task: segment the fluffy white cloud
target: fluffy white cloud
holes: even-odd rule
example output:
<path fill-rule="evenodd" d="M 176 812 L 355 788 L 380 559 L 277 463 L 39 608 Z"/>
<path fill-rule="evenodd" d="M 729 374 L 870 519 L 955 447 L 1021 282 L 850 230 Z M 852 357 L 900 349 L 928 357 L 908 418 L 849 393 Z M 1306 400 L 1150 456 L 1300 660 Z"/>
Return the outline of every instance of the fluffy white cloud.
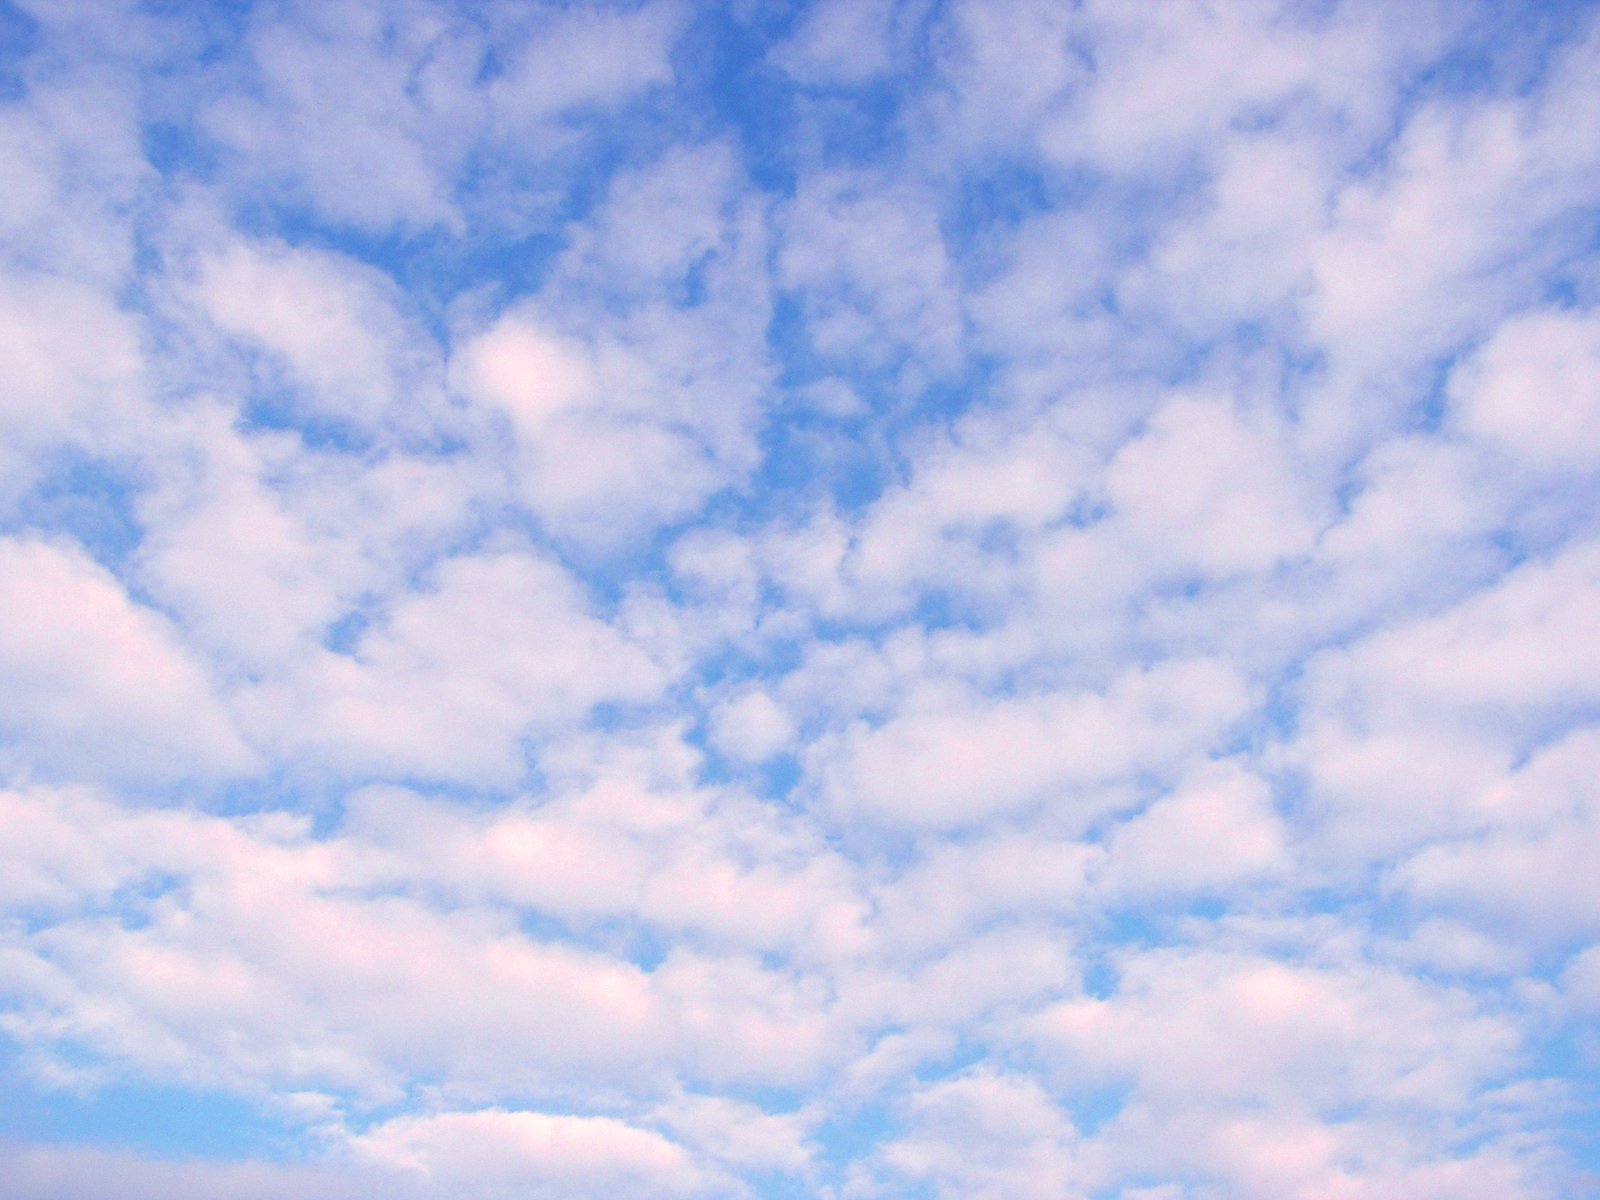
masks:
<path fill-rule="evenodd" d="M 142 150 L 137 106 L 123 71 L 102 62 L 91 68 L 57 61 L 28 71 L 29 102 L 0 108 L 0 159 L 8 184 L 8 203 L 0 219 L 0 250 L 8 266 L 27 274 L 44 272 L 91 284 L 116 284 L 126 281 L 135 256 L 131 211 L 155 178 Z M 98 34 L 123 42 L 120 51 L 149 50 L 150 26 L 137 14 L 100 15 Z M 69 14 L 40 4 L 31 16 L 45 24 Z"/>
<path fill-rule="evenodd" d="M 884 1169 L 909 1182 L 931 1184 L 937 1197 L 1004 1198 L 1085 1197 L 1089 1173 L 1080 1159 L 1077 1130 L 1036 1081 L 980 1070 L 922 1087 L 906 1102 L 908 1134 L 885 1145 L 879 1153 Z M 893 1187 L 883 1187 L 864 1194 L 893 1195 Z"/>
<path fill-rule="evenodd" d="M 590 614 L 579 587 L 559 566 L 540 555 L 510 550 L 449 558 L 438 566 L 428 587 L 406 596 L 364 630 L 349 653 L 317 651 L 286 679 L 267 681 L 244 698 L 249 721 L 289 750 L 341 767 L 388 776 L 414 774 L 437 780 L 513 780 L 521 771 L 520 738 L 579 721 L 599 702 L 641 702 L 656 695 L 665 680 L 659 666 L 615 628 Z"/>
<path fill-rule="evenodd" d="M 1342 362 L 1354 368 L 1396 369 L 1451 347 L 1526 293 L 1528 275 L 1542 266 L 1541 253 L 1560 253 L 1561 233 L 1544 242 L 1532 240 L 1560 218 L 1576 192 L 1588 193 L 1600 163 L 1591 146 L 1573 139 L 1573 131 L 1592 118 L 1596 98 L 1587 83 L 1597 48 L 1591 35 L 1562 48 L 1543 87 L 1528 97 L 1491 96 L 1466 104 L 1436 103 L 1407 123 L 1381 172 L 1354 182 L 1339 194 L 1333 223 L 1311 252 L 1317 283 L 1308 316 Z M 1328 421 L 1346 423 L 1350 417 L 1328 412 Z"/>
<path fill-rule="evenodd" d="M 1509 1019 L 1480 1010 L 1469 995 L 1353 961 L 1331 943 L 1308 961 L 1292 962 L 1243 950 L 1163 950 L 1119 956 L 1117 991 L 1103 999 L 1084 996 L 1045 1010 L 1025 1026 L 1063 1089 L 1109 1086 L 1127 1089 L 1126 1101 L 1101 1135 L 1095 1164 L 1113 1178 L 1193 1177 L 1237 1195 L 1437 1195 L 1541 1195 L 1536 1160 L 1520 1160 L 1514 1142 L 1496 1142 L 1461 1156 L 1432 1114 L 1457 1110 L 1466 1098 L 1499 1078 L 1515 1064 L 1521 1038 Z"/>
<path fill-rule="evenodd" d="M 807 330 L 822 355 L 880 369 L 897 367 L 896 358 L 914 347 L 911 382 L 929 372 L 942 374 L 954 367 L 964 333 L 954 273 L 934 209 L 928 199 L 870 175 L 849 174 L 810 180 L 786 215 L 787 232 L 779 262 L 782 283 L 800 294 L 811 315 Z"/>
<path fill-rule="evenodd" d="M 866 81 L 893 69 L 895 24 L 917 15 L 914 5 L 908 10 L 864 0 L 827 0 L 804 13 L 789 41 L 778 47 L 771 58 L 788 73 L 805 82 L 826 85 L 847 85 Z"/>
<path fill-rule="evenodd" d="M 428 53 L 443 13 L 423 4 L 386 13 L 381 6 L 347 2 L 328 5 L 292 5 L 276 15 L 263 10 L 246 14 L 246 62 L 243 77 L 206 95 L 198 113 L 200 126 L 224 148 L 241 190 L 261 188 L 284 192 L 341 223 L 380 230 L 395 223 L 418 227 L 453 221 L 454 206 L 448 174 L 463 147 L 458 122 L 473 119 L 478 104 L 468 85 L 475 63 L 470 40 L 443 56 Z"/>
<path fill-rule="evenodd" d="M 876 729 L 859 722 L 819 749 L 817 766 L 827 781 L 829 804 L 847 818 L 854 816 L 916 828 L 946 828 L 981 821 L 1045 801 L 1075 815 L 1085 825 L 1099 813 L 1094 788 L 1136 772 L 1163 773 L 1190 755 L 1202 754 L 1248 709 L 1249 686 L 1223 663 L 1202 659 L 1131 670 L 1104 692 L 1064 693 L 987 702 L 957 695 L 928 697 L 931 702 L 913 703 Z"/>
<path fill-rule="evenodd" d="M 1295 467 L 1272 429 L 1253 429 L 1220 402 L 1173 401 L 1153 416 L 1146 431 L 1121 449 L 1107 470 L 1107 495 L 1136 542 L 1151 544 L 1169 570 L 1191 565 L 1206 574 L 1258 570 L 1307 551 L 1318 528 L 1298 490 Z"/>
<path fill-rule="evenodd" d="M 1593 464 L 1594 447 L 1600 443 L 1600 386 L 1596 383 L 1600 346 L 1600 323 L 1586 313 L 1546 311 L 1528 313 L 1502 324 L 1468 364 L 1451 377 L 1456 419 L 1464 432 L 1541 467 L 1581 470 Z"/>
<path fill-rule="evenodd" d="M 769 1114 L 756 1106 L 725 1098 L 700 1095 L 684 1095 L 671 1100 L 654 1114 L 654 1119 L 683 1142 L 697 1148 L 715 1160 L 736 1167 L 783 1171 L 790 1174 L 806 1174 L 812 1170 L 814 1148 L 808 1144 L 806 1133 L 810 1120 L 803 1114 Z"/>
<path fill-rule="evenodd" d="M 175 631 L 160 615 L 133 602 L 114 578 L 75 547 L 33 540 L 0 538 L 0 608 L 7 614 L 0 626 L 0 670 L 9 682 L 0 692 L 0 725 L 11 743 L 5 752 L 15 768 L 31 766 L 66 778 L 167 779 L 232 773 L 250 768 L 254 757 L 231 723 L 203 669 L 186 651 Z"/>
<path fill-rule="evenodd" d="M 1594 704 L 1593 670 L 1585 634 L 1594 591 L 1595 550 L 1581 543 L 1548 562 L 1527 562 L 1458 605 L 1439 614 L 1392 626 L 1346 648 L 1324 652 L 1308 668 L 1304 726 L 1290 753 L 1304 768 L 1324 805 L 1332 838 L 1378 855 L 1428 835 L 1470 828 L 1483 817 L 1479 801 L 1519 757 L 1582 720 Z"/>
<path fill-rule="evenodd" d="M 630 9 L 534 12 L 528 27 L 520 30 L 522 45 L 488 89 L 497 118 L 513 132 L 524 133 L 530 125 L 558 117 L 576 108 L 617 104 L 673 78 L 669 54 L 685 18 L 682 7 L 672 2 L 637 5 Z"/>
<path fill-rule="evenodd" d="M 116 307 L 101 289 L 45 275 L 0 272 L 0 318 L 8 332 L 0 363 L 0 416 L 6 443 L 0 450 L 0 505 L 14 506 L 54 459 L 73 450 L 93 457 L 123 450 L 136 440 L 140 418 L 146 415 L 140 402 L 148 384 L 136 321 Z"/>
<path fill-rule="evenodd" d="M 630 1195 L 655 1197 L 706 1193 L 697 1169 L 683 1149 L 663 1137 L 610 1118 L 566 1116 L 503 1110 L 485 1110 L 391 1119 L 351 1139 L 351 1149 L 359 1158 L 387 1167 L 421 1174 L 436 1188 L 470 1189 L 474 1196 L 604 1197 L 624 1190 Z"/>
<path fill-rule="evenodd" d="M 193 641 L 223 661 L 263 672 L 272 663 L 285 664 L 323 633 L 374 579 L 373 567 L 349 521 L 373 513 L 349 505 L 350 491 L 337 498 L 335 511 L 319 513 L 317 502 L 346 483 L 337 461 L 302 454 L 299 439 L 291 435 L 246 433 L 235 426 L 236 414 L 224 405 L 199 405 L 174 417 L 172 435 L 149 457 L 160 478 L 138 500 L 139 515 L 149 531 L 137 551 L 139 582 L 182 618 Z M 287 473 L 294 487 L 282 486 Z M 406 499 L 425 496 L 422 488 Z"/>
<path fill-rule="evenodd" d="M 1100 882 L 1114 896 L 1134 898 L 1167 894 L 1226 893 L 1245 882 L 1282 875 L 1289 867 L 1286 826 L 1273 810 L 1268 782 L 1233 763 L 1208 765 L 1141 814 L 1117 827 L 1110 836 L 1107 865 Z"/>
<path fill-rule="evenodd" d="M 796 733 L 792 719 L 767 693 L 752 691 L 737 697 L 720 706 L 714 713 L 711 735 L 714 743 L 719 750 L 736 758 L 756 762 L 765 760 L 791 746 Z"/>
<path fill-rule="evenodd" d="M 595 221 L 578 230 L 541 295 L 507 309 L 485 327 L 462 329 L 452 362 L 453 385 L 466 397 L 501 415 L 515 442 L 510 470 L 521 498 L 557 537 L 581 547 L 614 551 L 662 525 L 683 519 L 754 466 L 760 390 L 770 371 L 758 339 L 770 304 L 762 260 L 766 235 L 760 206 L 738 198 L 739 168 L 723 146 L 708 145 L 670 155 L 617 179 Z"/>
<path fill-rule="evenodd" d="M 426 352 L 418 353 L 419 336 L 397 314 L 392 282 L 380 273 L 331 253 L 235 241 L 206 254 L 199 266 L 196 287 L 199 303 L 223 332 L 250 349 L 265 353 L 282 372 L 300 404 L 317 417 L 365 431 L 380 426 L 384 418 L 427 432 L 430 395 L 440 384 L 428 377 Z M 265 390 L 272 391 L 278 372 L 266 369 Z"/>
<path fill-rule="evenodd" d="M 1472 799 L 1476 827 L 1466 836 L 1429 845 L 1395 868 L 1395 880 L 1430 909 L 1443 908 L 1468 913 L 1493 930 L 1515 933 L 1514 945 L 1536 948 L 1592 935 L 1597 928 L 1594 890 L 1584 865 L 1600 838 L 1600 808 L 1593 781 L 1600 737 L 1591 726 L 1535 753 L 1526 763 L 1494 780 Z"/>

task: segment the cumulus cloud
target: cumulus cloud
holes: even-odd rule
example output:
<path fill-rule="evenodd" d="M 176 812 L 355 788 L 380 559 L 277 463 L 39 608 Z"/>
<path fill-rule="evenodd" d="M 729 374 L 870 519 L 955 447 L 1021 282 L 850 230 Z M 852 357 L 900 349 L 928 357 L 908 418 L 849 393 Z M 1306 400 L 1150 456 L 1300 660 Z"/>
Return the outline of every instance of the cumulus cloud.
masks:
<path fill-rule="evenodd" d="M 0 711 L 14 760 L 72 779 L 100 776 L 137 781 L 143 774 L 169 780 L 190 775 L 226 774 L 249 767 L 254 757 L 239 736 L 200 665 L 186 651 L 177 633 L 160 615 L 135 603 L 110 574 L 72 545 L 0 538 L 0 604 L 8 614 L 0 638 L 0 667 L 10 681 Z"/>
<path fill-rule="evenodd" d="M 472 1189 L 474 1195 L 608 1196 L 621 1189 L 638 1196 L 705 1194 L 702 1182 L 686 1152 L 661 1136 L 606 1117 L 580 1117 L 497 1110 L 393 1118 L 351 1139 L 351 1149 L 359 1158 L 386 1167 L 421 1174 L 433 1184 Z"/>
<path fill-rule="evenodd" d="M 596 704 L 641 702 L 656 694 L 664 680 L 660 667 L 616 629 L 588 614 L 582 593 L 560 567 L 541 556 L 512 551 L 455 556 L 440 564 L 429 586 L 417 589 L 364 629 L 349 653 L 327 650 L 310 653 L 291 677 L 265 682 L 242 700 L 253 721 L 283 742 L 330 763 L 370 771 L 387 762 L 389 771 L 438 779 L 514 779 L 519 768 L 518 739 L 552 726 L 581 720 Z"/>
<path fill-rule="evenodd" d="M 48 464 L 69 449 L 84 446 L 98 456 L 116 455 L 134 440 L 141 417 L 146 365 L 140 350 L 138 329 L 101 288 L 29 272 L 7 272 L 0 280 L 0 309 L 9 331 L 6 354 L 0 362 L 0 416 L 5 428 L 5 479 L 0 485 L 0 504 L 13 507 L 48 470 Z"/>
<path fill-rule="evenodd" d="M 1469 363 L 1452 376 L 1452 398 L 1461 430 L 1515 457 L 1531 460 L 1537 467 L 1581 470 L 1590 465 L 1600 414 L 1600 392 L 1596 392 L 1594 362 L 1600 351 L 1600 326 L 1587 312 L 1535 311 L 1503 323 Z"/>
<path fill-rule="evenodd" d="M 885 1145 L 879 1154 L 888 1174 L 912 1183 L 932 1183 L 935 1195 L 985 1197 L 1063 1197 L 1084 1195 L 1087 1172 L 1079 1159 L 1077 1129 L 1036 1082 L 983 1070 L 920 1088 L 907 1102 L 907 1135 Z M 876 1194 L 890 1194 L 892 1184 Z"/>
<path fill-rule="evenodd" d="M 231 342 L 266 357 L 264 392 L 287 386 L 315 417 L 362 431 L 381 429 L 385 418 L 427 428 L 431 391 L 426 350 L 416 352 L 425 341 L 396 312 L 392 281 L 378 272 L 330 253 L 237 241 L 207 253 L 199 265 L 195 288 L 200 306 Z M 403 413 L 394 409 L 403 400 Z"/>
<path fill-rule="evenodd" d="M 855 723 L 840 737 L 833 765 L 823 767 L 833 805 L 879 820 L 935 828 L 957 826 L 1053 798 L 1056 804 L 1095 811 L 1096 790 L 1136 771 L 1159 773 L 1186 754 L 1200 753 L 1245 711 L 1248 690 L 1233 672 L 1218 662 L 1201 660 L 1132 670 L 1103 693 L 1057 694 L 1034 698 L 908 708 L 877 729 Z M 1074 792 L 1088 794 L 1073 806 Z"/>

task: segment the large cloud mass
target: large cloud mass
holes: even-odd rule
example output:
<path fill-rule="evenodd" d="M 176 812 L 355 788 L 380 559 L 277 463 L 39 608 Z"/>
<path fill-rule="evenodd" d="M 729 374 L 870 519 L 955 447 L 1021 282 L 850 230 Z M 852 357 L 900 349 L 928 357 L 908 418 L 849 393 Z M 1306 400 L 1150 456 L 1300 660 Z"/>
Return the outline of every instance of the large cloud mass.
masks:
<path fill-rule="evenodd" d="M 19 1200 L 553 1200 L 810 1196 L 849 1200 L 1564 1200 L 1600 1189 L 1600 870 L 1600 11 L 1588 4 L 824 0 L 804 5 L 293 0 L 189 4 L 0 0 L 0 1135 L 0 1191 Z"/>

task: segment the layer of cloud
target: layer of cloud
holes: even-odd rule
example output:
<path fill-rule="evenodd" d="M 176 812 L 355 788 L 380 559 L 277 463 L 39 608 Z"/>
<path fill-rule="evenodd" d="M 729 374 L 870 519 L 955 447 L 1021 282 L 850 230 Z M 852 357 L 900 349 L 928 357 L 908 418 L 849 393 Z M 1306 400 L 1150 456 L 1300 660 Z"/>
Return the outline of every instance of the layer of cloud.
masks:
<path fill-rule="evenodd" d="M 791 1196 L 1553 1199 L 1593 1191 L 1579 1144 L 1597 1101 L 1589 1023 L 1600 1008 L 1597 601 L 1600 597 L 1600 273 L 1594 247 L 1598 33 L 1592 12 L 1487 5 L 975 3 L 449 5 L 432 0 L 117 6 L 27 1 L 0 15 L 0 527 L 0 1084 L 11 1094 L 0 1174 L 24 1200 Z M 222 1097 L 271 1133 L 224 1153 L 205 1115 L 165 1124 L 116 1115 L 147 1096 Z"/>

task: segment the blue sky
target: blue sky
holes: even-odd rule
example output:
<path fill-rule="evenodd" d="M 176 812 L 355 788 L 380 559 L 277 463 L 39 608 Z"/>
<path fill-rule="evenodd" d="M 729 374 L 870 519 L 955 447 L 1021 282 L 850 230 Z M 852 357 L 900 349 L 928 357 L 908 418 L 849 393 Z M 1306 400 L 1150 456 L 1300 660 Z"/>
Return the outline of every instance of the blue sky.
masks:
<path fill-rule="evenodd" d="M 0 0 L 0 1189 L 20 1200 L 541 1200 L 825 1197 L 829 1200 L 1562 1200 L 1596 1190 L 1600 985 L 1600 311 L 1600 12 L 1589 4 L 970 1 L 679 4 Z"/>

